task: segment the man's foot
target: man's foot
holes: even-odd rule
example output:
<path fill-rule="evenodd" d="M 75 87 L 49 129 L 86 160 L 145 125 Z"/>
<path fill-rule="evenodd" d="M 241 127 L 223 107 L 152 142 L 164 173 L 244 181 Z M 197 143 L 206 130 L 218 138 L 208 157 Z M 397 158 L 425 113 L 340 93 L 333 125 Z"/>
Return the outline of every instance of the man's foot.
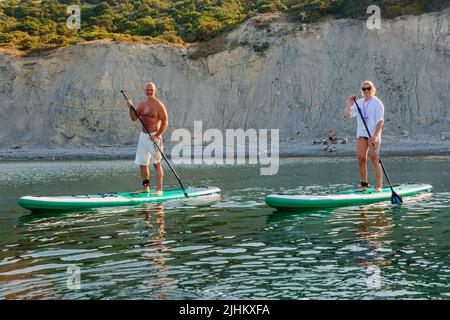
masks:
<path fill-rule="evenodd" d="M 146 193 L 150 192 L 150 183 L 148 179 L 147 179 L 143 181 L 144 192 L 148 192 Z"/>
<path fill-rule="evenodd" d="M 156 190 L 151 194 L 154 195 L 162 195 L 163 193 L 163 191 L 161 190 Z"/>
<path fill-rule="evenodd" d="M 361 182 L 361 185 L 358 189 L 357 187 L 357 191 L 363 192 L 361 191 L 367 191 L 369 186 L 368 182 Z"/>

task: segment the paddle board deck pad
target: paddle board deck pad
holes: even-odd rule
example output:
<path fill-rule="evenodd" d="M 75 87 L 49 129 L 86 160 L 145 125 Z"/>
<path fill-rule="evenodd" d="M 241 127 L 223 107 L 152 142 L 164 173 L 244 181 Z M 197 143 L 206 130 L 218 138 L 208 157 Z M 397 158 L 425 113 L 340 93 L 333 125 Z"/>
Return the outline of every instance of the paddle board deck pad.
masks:
<path fill-rule="evenodd" d="M 374 188 L 370 188 L 366 191 L 346 190 L 334 194 L 318 195 L 269 195 L 265 197 L 265 202 L 271 207 L 278 209 L 296 209 L 321 208 L 358 205 L 389 201 L 391 200 L 391 188 L 385 188 L 380 192 L 374 192 Z M 432 192 L 432 186 L 428 184 L 406 184 L 394 187 L 395 192 L 402 197 L 413 196 L 423 192 Z"/>
<path fill-rule="evenodd" d="M 18 200 L 18 204 L 24 208 L 35 212 L 42 211 L 72 211 L 76 210 L 102 207 L 133 206 L 148 203 L 168 201 L 168 200 L 185 199 L 182 189 L 176 189 L 174 190 L 164 190 L 162 195 L 152 195 L 153 189 L 149 192 L 119 192 L 99 194 L 85 195 L 55 196 L 26 196 L 22 197 Z M 198 187 L 185 189 L 190 198 L 219 194 L 221 190 L 215 187 Z"/>

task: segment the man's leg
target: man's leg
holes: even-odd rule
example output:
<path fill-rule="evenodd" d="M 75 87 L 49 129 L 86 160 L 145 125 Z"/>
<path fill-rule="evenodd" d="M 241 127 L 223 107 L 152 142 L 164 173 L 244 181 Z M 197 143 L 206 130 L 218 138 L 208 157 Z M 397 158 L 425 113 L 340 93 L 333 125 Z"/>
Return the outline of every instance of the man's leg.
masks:
<path fill-rule="evenodd" d="M 376 150 L 373 147 L 371 143 L 370 146 L 370 158 L 374 169 L 376 182 L 376 190 L 374 191 L 378 192 L 381 191 L 382 187 L 383 174 L 381 165 L 379 162 L 378 152 L 380 147 L 380 142 L 375 142 Z"/>
<path fill-rule="evenodd" d="M 150 184 L 149 180 L 150 176 L 149 168 L 148 167 L 150 159 L 150 154 L 148 150 L 148 136 L 141 132 L 139 137 L 135 160 L 135 164 L 139 166 L 140 170 L 140 174 L 143 181 L 144 191 L 149 192 L 150 190 Z"/>
<path fill-rule="evenodd" d="M 157 186 L 154 193 L 152 194 L 158 195 L 162 194 L 163 190 L 163 178 L 164 174 L 163 169 L 161 162 L 162 156 L 158 149 L 153 146 L 152 144 L 153 148 L 152 157 L 152 162 L 154 166 L 155 170 L 157 185 Z M 158 139 L 156 142 L 161 150 L 163 150 L 164 146 L 162 142 L 162 139 Z"/>
<path fill-rule="evenodd" d="M 150 183 L 149 181 L 150 177 L 150 173 L 149 169 L 147 165 L 141 165 L 140 168 L 140 172 L 143 182 L 148 181 L 148 183 L 146 186 L 144 183 L 144 190 L 147 192 L 151 191 L 150 190 Z"/>
<path fill-rule="evenodd" d="M 163 168 L 160 162 L 154 164 L 155 171 L 157 183 L 157 186 L 155 191 L 154 194 L 161 194 L 163 189 L 163 179 L 164 173 Z"/>
<path fill-rule="evenodd" d="M 357 141 L 357 154 L 359 170 L 360 181 L 368 183 L 367 161 L 368 145 L 368 141 L 364 138 L 360 137 Z"/>

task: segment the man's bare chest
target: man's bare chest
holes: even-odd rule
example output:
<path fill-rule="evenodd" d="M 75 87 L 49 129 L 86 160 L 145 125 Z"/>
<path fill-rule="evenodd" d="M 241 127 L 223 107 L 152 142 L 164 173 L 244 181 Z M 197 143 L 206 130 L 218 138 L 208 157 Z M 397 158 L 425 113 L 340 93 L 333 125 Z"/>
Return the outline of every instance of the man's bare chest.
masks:
<path fill-rule="evenodd" d="M 143 105 L 140 112 L 141 116 L 149 118 L 157 118 L 158 116 L 158 108 L 157 106 L 148 104 L 149 105 Z"/>

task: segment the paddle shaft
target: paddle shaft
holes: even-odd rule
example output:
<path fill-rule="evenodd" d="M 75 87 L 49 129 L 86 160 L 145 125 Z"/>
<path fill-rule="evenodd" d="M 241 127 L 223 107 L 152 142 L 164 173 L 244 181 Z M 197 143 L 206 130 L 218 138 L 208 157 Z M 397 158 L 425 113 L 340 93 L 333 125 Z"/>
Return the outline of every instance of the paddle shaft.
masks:
<path fill-rule="evenodd" d="M 183 192 L 186 198 L 190 198 L 189 197 L 186 191 L 180 178 L 171 164 L 159 146 L 156 142 L 157 141 L 153 141 L 154 144 L 168 165 L 174 175 L 178 181 Z M 130 109 L 131 108 L 134 113 L 139 120 L 147 134 L 151 137 L 151 134 L 142 119 L 137 112 L 137 111 L 131 103 Z M 129 101 L 129 100 L 125 93 L 124 93 L 122 89 L 121 92 L 126 100 Z"/>
<path fill-rule="evenodd" d="M 370 132 L 363 116 L 360 108 L 356 100 L 356 98 L 353 98 L 354 101 L 357 107 L 358 112 L 361 118 L 367 132 L 369 136 L 369 139 L 371 139 L 371 134 Z M 379 162 L 382 168 L 382 170 L 389 184 L 391 190 L 394 192 L 393 188 L 388 175 L 386 171 L 383 163 L 381 158 L 378 151 L 377 151 L 378 155 Z M 375 151 L 377 150 L 375 145 L 374 142 L 371 141 L 373 147 Z"/>

